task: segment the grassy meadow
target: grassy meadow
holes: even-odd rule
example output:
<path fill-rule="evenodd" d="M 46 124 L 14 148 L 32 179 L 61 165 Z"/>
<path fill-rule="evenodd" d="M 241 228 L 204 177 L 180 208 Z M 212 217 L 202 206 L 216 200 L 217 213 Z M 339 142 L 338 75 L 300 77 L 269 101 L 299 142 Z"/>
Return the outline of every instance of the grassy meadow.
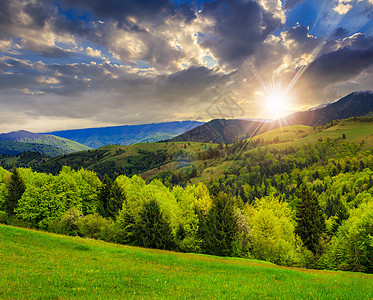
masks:
<path fill-rule="evenodd" d="M 373 276 L 360 273 L 309 270 L 281 267 L 269 263 L 244 259 L 228 258 L 145 249 L 107 243 L 101 241 L 70 237 L 7 226 L 0 225 L 0 299 L 64 299 L 77 298 L 86 299 L 171 298 L 228 299 L 241 298 L 264 299 L 272 298 L 281 299 L 373 299 Z"/>

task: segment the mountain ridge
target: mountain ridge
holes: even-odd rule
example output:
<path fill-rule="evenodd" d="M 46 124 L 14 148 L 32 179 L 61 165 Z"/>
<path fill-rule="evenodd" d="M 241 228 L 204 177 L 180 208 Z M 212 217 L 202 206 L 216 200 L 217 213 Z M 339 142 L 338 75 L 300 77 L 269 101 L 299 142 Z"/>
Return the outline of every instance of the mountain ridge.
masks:
<path fill-rule="evenodd" d="M 103 127 L 76 129 L 50 132 L 46 133 L 39 133 L 42 134 L 51 134 L 78 142 L 93 148 L 99 148 L 109 144 L 128 145 L 137 143 L 156 142 L 168 139 L 181 134 L 202 124 L 204 122 L 190 121 L 178 121 L 158 123 L 154 123 L 135 125 L 126 125 Z"/>
<path fill-rule="evenodd" d="M 359 91 L 351 93 L 337 101 L 332 102 L 321 107 L 316 106 L 314 109 L 294 113 L 284 118 L 278 120 L 274 120 L 270 122 L 264 121 L 256 121 L 240 119 L 215 119 L 210 121 L 180 135 L 168 140 L 168 141 L 197 142 L 202 142 L 207 143 L 211 141 L 217 143 L 223 142 L 230 143 L 240 139 L 246 139 L 251 137 L 283 126 L 302 125 L 314 126 L 315 125 L 324 125 L 338 119 L 346 119 L 352 117 L 364 116 L 373 111 L 373 91 Z"/>
<path fill-rule="evenodd" d="M 39 152 L 42 154 L 49 156 L 55 156 L 81 151 L 92 149 L 91 148 L 76 142 L 63 138 L 51 135 L 45 135 L 31 132 L 23 130 L 13 131 L 8 133 L 4 133 L 0 134 L 0 154 L 7 154 L 16 155 L 21 153 L 30 151 Z"/>

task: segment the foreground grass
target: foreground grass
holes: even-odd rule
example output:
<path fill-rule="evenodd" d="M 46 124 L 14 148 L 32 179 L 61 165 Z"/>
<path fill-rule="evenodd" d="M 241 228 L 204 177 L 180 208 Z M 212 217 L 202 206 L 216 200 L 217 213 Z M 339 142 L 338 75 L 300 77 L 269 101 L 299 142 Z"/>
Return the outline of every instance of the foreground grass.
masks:
<path fill-rule="evenodd" d="M 53 299 L 82 298 L 86 299 L 139 298 L 262 298 L 291 299 L 373 299 L 373 276 L 354 273 L 295 269 L 280 267 L 267 263 L 249 260 L 222 258 L 204 255 L 186 254 L 124 246 L 86 239 L 62 236 L 29 230 L 0 225 L 0 299 Z"/>

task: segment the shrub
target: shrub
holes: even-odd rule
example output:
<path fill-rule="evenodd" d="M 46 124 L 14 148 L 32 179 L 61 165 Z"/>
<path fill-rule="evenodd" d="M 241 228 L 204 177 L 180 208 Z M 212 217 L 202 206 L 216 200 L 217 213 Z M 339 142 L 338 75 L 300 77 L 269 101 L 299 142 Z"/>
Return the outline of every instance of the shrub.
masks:
<path fill-rule="evenodd" d="M 8 214 L 6 212 L 2 211 L 0 211 L 0 223 L 3 224 L 7 224 L 8 220 Z"/>
<path fill-rule="evenodd" d="M 97 214 L 90 214 L 77 221 L 77 225 L 79 232 L 82 236 L 88 237 L 96 239 L 102 239 L 102 234 L 104 230 L 104 228 L 109 226 L 111 222 L 108 220 Z"/>
<path fill-rule="evenodd" d="M 63 214 L 60 220 L 53 220 L 49 222 L 48 230 L 56 233 L 75 236 L 78 235 L 78 224 L 79 220 L 83 217 L 81 211 L 74 207 L 72 207 Z"/>

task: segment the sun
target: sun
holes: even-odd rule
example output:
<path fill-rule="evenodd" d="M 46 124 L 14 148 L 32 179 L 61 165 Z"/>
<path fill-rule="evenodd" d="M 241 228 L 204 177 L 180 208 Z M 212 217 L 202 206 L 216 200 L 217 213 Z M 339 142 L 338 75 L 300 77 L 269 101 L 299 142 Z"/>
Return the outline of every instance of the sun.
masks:
<path fill-rule="evenodd" d="M 268 116 L 273 119 L 279 119 L 285 117 L 289 111 L 289 103 L 287 98 L 285 94 L 283 93 L 268 93 L 265 100 L 265 105 L 267 113 L 271 116 Z"/>

